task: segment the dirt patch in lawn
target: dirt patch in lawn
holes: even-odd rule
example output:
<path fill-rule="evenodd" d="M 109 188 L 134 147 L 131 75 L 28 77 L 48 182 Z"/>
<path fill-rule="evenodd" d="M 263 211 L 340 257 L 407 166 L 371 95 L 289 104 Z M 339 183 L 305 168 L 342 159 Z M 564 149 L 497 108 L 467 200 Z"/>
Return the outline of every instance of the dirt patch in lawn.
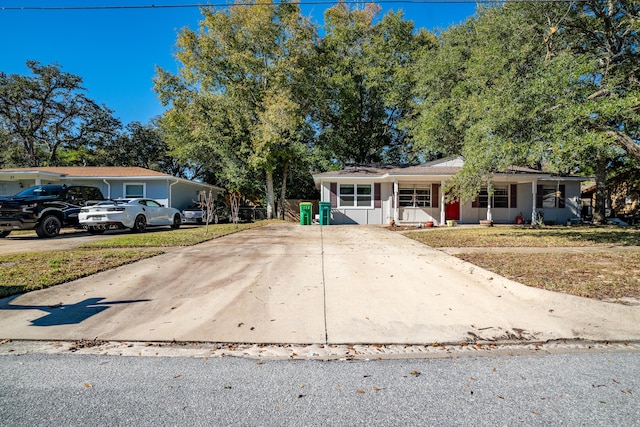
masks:
<path fill-rule="evenodd" d="M 513 280 L 529 286 L 590 298 L 623 302 L 634 300 L 640 301 L 640 252 L 597 252 L 578 254 L 573 253 L 531 254 L 512 254 L 506 253 L 494 254 L 488 253 L 484 254 L 476 253 L 458 254 L 457 257 Z"/>
<path fill-rule="evenodd" d="M 435 248 L 461 248 L 454 256 L 525 285 L 589 298 L 637 305 L 640 301 L 640 230 L 628 228 L 598 227 L 495 227 L 491 228 L 467 228 L 430 230 L 407 232 L 406 236 Z M 467 253 L 463 248 L 472 248 Z M 547 252 L 542 248 L 550 248 Z M 491 249 L 502 248 L 498 251 Z"/>

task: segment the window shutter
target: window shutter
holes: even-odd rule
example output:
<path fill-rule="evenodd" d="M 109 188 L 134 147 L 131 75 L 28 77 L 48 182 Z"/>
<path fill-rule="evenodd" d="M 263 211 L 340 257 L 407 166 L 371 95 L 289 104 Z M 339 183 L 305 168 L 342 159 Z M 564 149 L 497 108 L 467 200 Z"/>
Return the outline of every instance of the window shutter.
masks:
<path fill-rule="evenodd" d="M 511 184 L 510 187 L 510 208 L 517 208 L 517 184 Z"/>
<path fill-rule="evenodd" d="M 558 207 L 561 208 L 565 208 L 566 204 L 565 203 L 565 191 L 566 187 L 563 183 L 562 185 L 559 185 L 560 196 L 558 202 Z"/>
<path fill-rule="evenodd" d="M 537 185 L 536 204 L 536 208 L 542 208 L 543 204 L 543 186 L 541 185 Z"/>
<path fill-rule="evenodd" d="M 432 184 L 432 193 L 431 206 L 434 208 L 438 208 L 439 204 L 439 197 L 440 199 L 439 192 L 440 184 Z"/>
<path fill-rule="evenodd" d="M 331 207 L 333 208 L 337 208 L 337 183 L 333 182 L 334 183 L 330 183 L 330 199 Z"/>
<path fill-rule="evenodd" d="M 374 183 L 374 208 L 381 208 L 381 184 L 379 183 Z"/>

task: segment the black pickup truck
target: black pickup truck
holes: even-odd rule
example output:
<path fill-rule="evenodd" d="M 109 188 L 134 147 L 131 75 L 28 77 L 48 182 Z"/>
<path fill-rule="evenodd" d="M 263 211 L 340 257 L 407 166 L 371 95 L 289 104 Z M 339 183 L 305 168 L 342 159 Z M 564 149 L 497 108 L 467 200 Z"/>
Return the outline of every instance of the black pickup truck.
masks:
<path fill-rule="evenodd" d="M 99 188 L 89 186 L 69 185 L 51 185 L 38 185 L 25 189 L 14 196 L 6 197 L 0 197 L 0 237 L 6 237 L 12 230 L 29 230 L 34 229 L 39 237 L 56 237 L 60 232 L 61 227 L 78 227 L 78 214 L 81 207 L 94 204 L 105 199 Z"/>

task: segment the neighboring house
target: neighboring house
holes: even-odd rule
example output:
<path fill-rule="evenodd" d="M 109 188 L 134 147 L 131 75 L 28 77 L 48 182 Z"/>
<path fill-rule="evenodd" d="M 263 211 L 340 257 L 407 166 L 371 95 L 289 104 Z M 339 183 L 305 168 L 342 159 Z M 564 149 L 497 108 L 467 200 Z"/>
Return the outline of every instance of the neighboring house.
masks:
<path fill-rule="evenodd" d="M 580 183 L 588 178 L 573 176 L 557 176 L 532 169 L 513 167 L 506 173 L 495 174 L 482 190 L 476 200 L 464 204 L 457 201 L 445 202 L 445 195 L 442 190 L 455 174 L 460 171 L 464 163 L 462 157 L 451 157 L 416 166 L 350 166 L 342 170 L 326 172 L 313 175 L 316 186 L 321 192 L 321 201 L 330 202 L 332 207 L 332 224 L 389 224 L 392 220 L 397 224 L 420 224 L 432 221 L 437 225 L 445 224 L 447 220 L 454 220 L 458 223 L 476 224 L 483 220 L 490 220 L 496 223 L 514 223 L 519 216 L 529 223 L 542 214 L 546 223 L 564 224 L 580 217 Z M 493 188 L 493 196 L 489 196 L 488 186 Z"/>
<path fill-rule="evenodd" d="M 220 193 L 223 189 L 212 185 L 196 182 L 147 169 L 138 167 L 36 167 L 32 168 L 22 168 L 0 169 L 0 195 L 13 195 L 25 188 L 42 184 L 63 184 L 90 185 L 100 188 L 105 198 L 112 199 L 141 197 L 154 199 L 167 206 L 182 209 L 198 200 L 201 191 Z"/>

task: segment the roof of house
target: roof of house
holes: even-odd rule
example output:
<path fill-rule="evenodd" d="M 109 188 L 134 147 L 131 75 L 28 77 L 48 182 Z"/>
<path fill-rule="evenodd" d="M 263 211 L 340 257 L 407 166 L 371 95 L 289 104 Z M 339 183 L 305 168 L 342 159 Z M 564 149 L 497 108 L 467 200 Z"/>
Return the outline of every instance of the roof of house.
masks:
<path fill-rule="evenodd" d="M 126 167 L 112 166 L 100 167 L 102 166 L 74 167 L 43 167 L 21 168 L 14 168 L 0 169 L 0 175 L 5 174 L 15 174 L 23 177 L 37 175 L 57 176 L 66 180 L 73 179 L 106 179 L 123 180 L 133 178 L 151 180 L 174 180 L 191 183 L 202 187 L 211 188 L 222 190 L 222 188 L 205 183 L 185 179 L 177 177 L 164 173 L 140 167 Z"/>
<path fill-rule="evenodd" d="M 44 167 L 22 168 L 16 168 L 2 169 L 1 172 L 45 172 L 72 177 L 148 177 L 155 176 L 172 177 L 171 175 L 139 167 L 104 167 L 91 166 L 87 167 Z"/>
<path fill-rule="evenodd" d="M 463 168 L 464 160 L 460 157 L 449 157 L 418 165 L 368 165 L 364 164 L 349 165 L 340 170 L 324 172 L 313 175 L 316 185 L 321 180 L 336 178 L 377 178 L 382 179 L 396 177 L 444 176 L 451 176 L 456 174 Z M 503 174 L 520 174 L 524 175 L 531 174 L 546 176 L 551 177 L 551 174 L 538 170 L 529 168 L 512 166 L 507 169 Z M 577 177 L 569 177 L 569 179 L 574 179 Z"/>

